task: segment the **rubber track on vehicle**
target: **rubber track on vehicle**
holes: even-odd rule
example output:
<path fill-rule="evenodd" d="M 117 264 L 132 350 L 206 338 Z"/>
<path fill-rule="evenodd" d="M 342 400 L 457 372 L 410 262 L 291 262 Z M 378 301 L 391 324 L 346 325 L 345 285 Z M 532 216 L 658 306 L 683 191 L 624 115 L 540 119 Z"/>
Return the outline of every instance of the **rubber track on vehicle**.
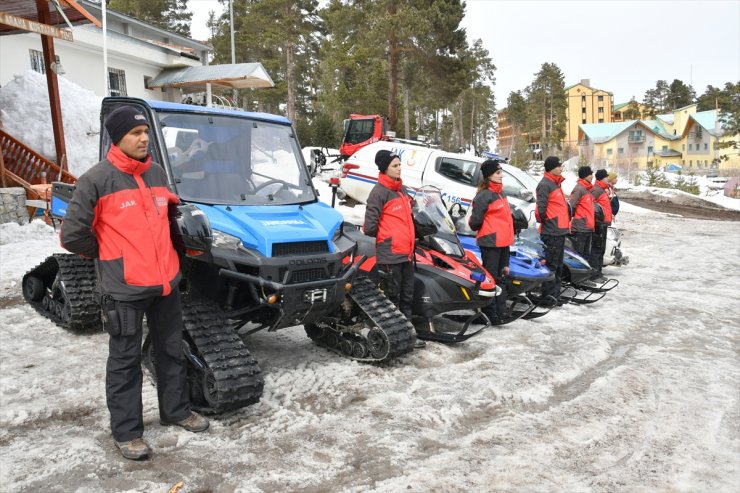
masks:
<path fill-rule="evenodd" d="M 76 332 L 91 332 L 97 330 L 102 330 L 101 311 L 99 301 L 99 293 L 97 287 L 97 276 L 93 259 L 84 258 L 73 254 L 55 254 L 24 275 L 23 280 L 24 286 L 27 277 L 32 275 L 43 280 L 45 289 L 50 290 L 58 272 L 63 283 L 68 303 L 69 320 L 66 322 L 54 313 L 44 309 L 41 300 L 33 301 L 28 298 L 24 288 L 23 292 L 24 298 L 39 313 L 64 329 Z"/>
<path fill-rule="evenodd" d="M 183 317 L 185 330 L 195 345 L 194 353 L 199 355 L 212 373 L 216 381 L 216 388 L 218 393 L 217 404 L 212 407 L 196 409 L 207 412 L 218 413 L 243 407 L 259 401 L 264 387 L 264 381 L 260 367 L 236 332 L 228 327 L 222 311 L 213 303 L 202 300 L 183 299 Z"/>
<path fill-rule="evenodd" d="M 352 299 L 374 325 L 384 332 L 388 341 L 388 350 L 383 358 L 376 358 L 369 355 L 361 358 L 345 354 L 337 348 L 328 345 L 320 340 L 314 340 L 319 344 L 345 357 L 359 361 L 376 362 L 384 362 L 413 350 L 415 339 L 415 330 L 413 326 L 391 301 L 382 294 L 371 280 L 363 276 L 356 276 L 353 282 L 353 287 L 349 294 Z"/>

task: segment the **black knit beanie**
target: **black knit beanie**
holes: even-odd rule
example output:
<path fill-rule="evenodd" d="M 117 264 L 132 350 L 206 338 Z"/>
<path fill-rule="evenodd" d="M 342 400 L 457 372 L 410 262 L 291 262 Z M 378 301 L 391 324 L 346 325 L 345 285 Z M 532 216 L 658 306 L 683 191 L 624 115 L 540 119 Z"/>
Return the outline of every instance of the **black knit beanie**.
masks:
<path fill-rule="evenodd" d="M 502 167 L 499 160 L 489 160 L 484 161 L 481 165 L 481 173 L 484 179 L 486 179 L 495 173 L 497 170 L 502 169 Z"/>
<path fill-rule="evenodd" d="M 388 168 L 393 159 L 400 157 L 391 151 L 387 150 L 379 150 L 376 154 L 375 158 L 375 162 L 380 172 L 385 172 Z"/>
<path fill-rule="evenodd" d="M 548 172 L 557 167 L 562 165 L 559 158 L 556 156 L 551 156 L 547 157 L 544 163 L 544 168 L 546 172 Z"/>
<path fill-rule="evenodd" d="M 597 171 L 595 175 L 596 180 L 603 180 L 608 176 L 608 172 L 604 169 L 601 169 Z"/>
<path fill-rule="evenodd" d="M 584 179 L 589 176 L 593 174 L 593 173 L 592 169 L 588 166 L 581 166 L 578 171 L 578 175 L 580 179 Z"/>
<path fill-rule="evenodd" d="M 104 124 L 113 144 L 117 144 L 131 129 L 141 125 L 149 125 L 144 115 L 138 110 L 131 106 L 120 106 L 111 112 L 106 118 Z"/>

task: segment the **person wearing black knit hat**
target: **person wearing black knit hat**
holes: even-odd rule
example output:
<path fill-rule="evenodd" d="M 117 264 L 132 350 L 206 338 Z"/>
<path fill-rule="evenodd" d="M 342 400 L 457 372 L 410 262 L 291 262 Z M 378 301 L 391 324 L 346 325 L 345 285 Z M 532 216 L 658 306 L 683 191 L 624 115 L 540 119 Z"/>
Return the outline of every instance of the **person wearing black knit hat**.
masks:
<path fill-rule="evenodd" d="M 588 260 L 590 265 L 595 272 L 591 279 L 597 282 L 606 282 L 606 278 L 602 275 L 603 259 L 606 247 L 608 228 L 612 221 L 612 213 L 611 204 L 608 192 L 609 184 L 605 181 L 609 173 L 604 169 L 598 169 L 595 174 L 596 180 L 591 192 L 595 203 L 600 205 L 604 213 L 604 217 L 603 221 L 596 223 L 592 239 L 592 245 L 591 254 Z"/>
<path fill-rule="evenodd" d="M 540 235 L 545 247 L 546 266 L 555 274 L 554 280 L 543 283 L 541 289 L 542 298 L 540 301 L 542 305 L 553 306 L 562 304 L 560 297 L 563 267 L 565 235 L 570 232 L 570 214 L 561 185 L 564 179 L 562 175 L 562 164 L 558 156 L 549 156 L 544 163 L 545 172 L 536 189 L 536 203 L 535 216 L 540 225 Z"/>
<path fill-rule="evenodd" d="M 410 322 L 412 318 L 412 306 L 414 291 L 413 257 L 415 250 L 415 231 L 412 214 L 412 205 L 411 198 L 401 179 L 401 161 L 398 155 L 389 150 L 382 149 L 376 153 L 375 162 L 379 170 L 378 181 L 368 196 L 363 230 L 365 234 L 376 238 L 376 263 L 383 277 L 384 293 L 388 299 L 394 303 Z M 424 347 L 426 343 L 418 338 L 415 343 L 416 348 Z"/>
<path fill-rule="evenodd" d="M 190 408 L 186 362 L 182 355 L 183 318 L 179 287 L 181 277 L 178 255 L 170 235 L 179 200 L 168 188 L 168 179 L 163 168 L 153 162 L 147 150 L 149 125 L 144 115 L 133 106 L 121 106 L 107 115 L 104 125 L 112 143 L 104 159 L 84 173 L 78 180 L 61 227 L 60 238 L 63 247 L 73 253 L 95 260 L 102 297 L 103 328 L 109 333 L 108 358 L 106 369 L 106 401 L 110 416 L 111 434 L 122 456 L 133 461 L 147 459 L 152 451 L 143 439 L 144 426 L 142 400 L 141 341 L 145 314 L 156 357 L 159 415 L 161 424 L 179 426 L 191 432 L 205 431 L 210 425 L 207 419 L 193 412 Z"/>
<path fill-rule="evenodd" d="M 112 144 L 118 145 L 123 137 L 136 127 L 142 126 L 150 127 L 145 116 L 137 108 L 130 106 L 120 106 L 111 112 L 105 119 L 104 124 L 110 138 Z"/>
<path fill-rule="evenodd" d="M 544 162 L 544 171 L 552 173 L 555 168 L 559 168 L 563 165 L 560 160 L 557 156 L 549 156 Z M 561 173 L 557 173 L 558 175 Z"/>
<path fill-rule="evenodd" d="M 578 171 L 579 180 L 573 189 L 569 199 L 569 203 L 573 211 L 573 217 L 571 220 L 571 236 L 574 248 L 584 259 L 588 259 L 591 252 L 591 242 L 595 224 L 593 198 L 591 194 L 593 175 L 592 169 L 588 166 L 581 166 Z"/>
<path fill-rule="evenodd" d="M 511 211 L 507 200 L 503 194 L 503 170 L 499 160 L 486 160 L 481 165 L 481 182 L 471 205 L 472 211 L 468 224 L 472 230 L 477 231 L 476 242 L 480 249 L 482 263 L 487 272 L 492 275 L 497 285 L 502 291 L 482 311 L 489 319 L 493 325 L 500 325 L 507 322 L 510 317 L 506 304 L 507 293 L 506 286 L 506 278 L 509 274 L 509 267 L 510 247 L 514 242 L 514 229 Z"/>

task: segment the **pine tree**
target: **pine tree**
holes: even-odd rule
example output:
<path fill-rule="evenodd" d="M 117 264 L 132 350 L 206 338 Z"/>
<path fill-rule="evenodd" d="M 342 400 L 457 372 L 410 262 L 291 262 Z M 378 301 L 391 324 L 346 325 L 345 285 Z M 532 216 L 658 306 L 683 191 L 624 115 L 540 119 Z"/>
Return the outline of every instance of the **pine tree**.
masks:
<path fill-rule="evenodd" d="M 188 12 L 187 4 L 189 0 L 111 0 L 107 3 L 110 8 L 131 16 L 166 30 L 186 37 L 190 37 L 190 25 L 192 18 L 192 13 Z"/>

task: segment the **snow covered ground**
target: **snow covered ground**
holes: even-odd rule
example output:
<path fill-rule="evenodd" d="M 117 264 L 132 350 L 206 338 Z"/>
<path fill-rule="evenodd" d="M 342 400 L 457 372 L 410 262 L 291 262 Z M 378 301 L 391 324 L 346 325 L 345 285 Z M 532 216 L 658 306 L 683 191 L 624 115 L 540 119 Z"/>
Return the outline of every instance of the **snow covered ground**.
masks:
<path fill-rule="evenodd" d="M 460 346 L 432 344 L 387 365 L 357 364 L 313 345 L 300 327 L 249 336 L 245 341 L 266 374 L 265 394 L 258 404 L 214 419 L 208 433 L 196 434 L 159 426 L 154 387 L 144 384 L 146 439 L 154 449 L 154 459 L 139 464 L 123 460 L 110 439 L 104 389 L 106 334 L 76 335 L 64 331 L 37 314 L 21 299 L 21 275 L 52 253 L 62 251 L 52 229 L 41 223 L 0 225 L 0 491 L 91 492 L 165 492 L 182 480 L 181 493 L 210 492 L 489 492 L 610 492 L 614 491 L 733 492 L 740 488 L 740 223 L 689 219 L 646 211 L 623 202 L 619 217 L 624 252 L 632 259 L 628 267 L 604 269 L 621 283 L 604 300 L 589 306 L 566 305 L 535 321 L 518 321 L 499 329 L 490 329 Z M 75 102 L 64 110 L 70 158 L 79 151 L 77 175 L 94 162 L 97 152 L 97 107 L 62 82 L 62 99 Z M 31 73 L 0 89 L 0 105 L 5 128 L 32 144 L 43 140 L 50 131 L 32 123 L 43 120 L 43 111 L 17 104 L 26 90 L 36 95 Z M 361 224 L 365 206 L 341 207 L 346 220 Z M 644 189 L 644 194 L 659 193 L 679 203 L 683 192 Z M 322 200 L 331 202 L 330 187 L 317 178 Z M 721 199 L 722 205 L 739 211 L 739 199 Z"/>
<path fill-rule="evenodd" d="M 0 226 L 0 491 L 107 492 L 167 492 L 172 485 L 184 481 L 182 492 L 241 492 L 552 491 L 575 492 L 628 491 L 731 492 L 740 489 L 740 229 L 737 222 L 693 220 L 646 211 L 625 204 L 620 214 L 624 251 L 632 260 L 627 267 L 604 269 L 621 282 L 603 301 L 587 306 L 566 305 L 537 320 L 515 322 L 452 347 L 434 343 L 387 365 L 350 362 L 311 343 L 301 327 L 251 335 L 245 340 L 266 374 L 263 400 L 251 407 L 213 419 L 210 431 L 199 435 L 158 425 L 155 388 L 145 383 L 145 438 L 155 450 L 153 459 L 142 464 L 123 461 L 110 439 L 104 392 L 106 334 L 78 335 L 67 333 L 35 313 L 20 297 L 21 274 L 60 248 L 52 229 L 41 223 Z M 321 198 L 331 200 L 327 187 Z"/>

